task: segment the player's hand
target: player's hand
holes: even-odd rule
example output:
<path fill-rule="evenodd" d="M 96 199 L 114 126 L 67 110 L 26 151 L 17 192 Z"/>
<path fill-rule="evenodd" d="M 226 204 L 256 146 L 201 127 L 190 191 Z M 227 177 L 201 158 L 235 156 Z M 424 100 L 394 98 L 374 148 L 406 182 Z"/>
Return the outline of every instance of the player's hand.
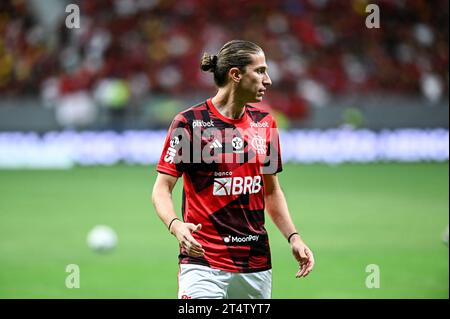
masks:
<path fill-rule="evenodd" d="M 296 278 L 306 277 L 312 270 L 315 264 L 314 257 L 312 252 L 302 240 L 299 236 L 293 236 L 291 240 L 291 246 L 292 252 L 299 264 L 299 270 L 296 274 Z"/>
<path fill-rule="evenodd" d="M 185 223 L 181 221 L 175 221 L 172 227 L 172 232 L 175 236 L 179 242 L 181 246 L 185 249 L 187 254 L 192 257 L 200 257 L 204 256 L 204 250 L 201 245 L 196 241 L 192 235 L 192 233 L 196 232 L 202 229 L 202 225 L 200 224 L 196 225 L 191 223 Z"/>

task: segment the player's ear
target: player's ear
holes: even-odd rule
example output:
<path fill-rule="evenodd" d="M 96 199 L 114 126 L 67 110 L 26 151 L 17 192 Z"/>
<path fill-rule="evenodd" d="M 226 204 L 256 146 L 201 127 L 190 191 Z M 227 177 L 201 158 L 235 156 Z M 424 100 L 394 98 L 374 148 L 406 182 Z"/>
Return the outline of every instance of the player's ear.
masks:
<path fill-rule="evenodd" d="M 241 79 L 242 74 L 240 69 L 236 67 L 232 67 L 231 69 L 230 67 L 229 73 L 228 73 L 231 80 L 235 82 L 235 83 L 239 83 Z"/>

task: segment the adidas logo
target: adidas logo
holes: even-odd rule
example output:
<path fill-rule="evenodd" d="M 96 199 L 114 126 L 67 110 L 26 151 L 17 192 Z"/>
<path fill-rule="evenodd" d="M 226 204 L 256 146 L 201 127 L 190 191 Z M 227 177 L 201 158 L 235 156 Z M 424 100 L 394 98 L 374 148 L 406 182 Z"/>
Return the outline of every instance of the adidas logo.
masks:
<path fill-rule="evenodd" d="M 211 143 L 210 147 L 211 149 L 216 148 L 222 148 L 222 145 L 220 141 L 216 139 Z"/>

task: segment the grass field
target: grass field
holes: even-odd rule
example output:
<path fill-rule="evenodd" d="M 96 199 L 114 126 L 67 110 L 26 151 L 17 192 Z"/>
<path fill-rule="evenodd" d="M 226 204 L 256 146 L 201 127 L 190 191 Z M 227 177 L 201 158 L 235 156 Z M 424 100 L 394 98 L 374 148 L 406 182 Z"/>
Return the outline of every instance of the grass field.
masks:
<path fill-rule="evenodd" d="M 317 266 L 308 278 L 295 279 L 297 267 L 286 242 L 267 217 L 267 227 L 270 236 L 273 262 L 273 298 L 449 298 L 449 269 L 448 248 L 441 240 L 442 232 L 449 222 L 448 183 L 448 163 L 442 164 L 385 164 L 329 166 L 323 165 L 285 165 L 285 171 L 279 175 L 292 215 L 304 238 L 315 253 Z M 77 168 L 65 171 L 0 171 L 0 298 L 175 298 L 177 287 L 177 242 L 167 231 L 156 215 L 149 199 L 155 175 L 154 167 L 138 167 L 117 166 L 106 168 Z M 88 232 L 95 224 L 110 224 L 119 234 L 119 246 L 110 254 L 98 254 L 89 250 L 84 241 Z M 67 264 L 77 264 L 80 268 L 80 289 L 67 289 L 65 285 Z M 377 264 L 380 270 L 380 289 L 366 289 L 366 266 L 370 264 Z M 180 207 L 181 182 L 176 187 L 176 208 Z"/>

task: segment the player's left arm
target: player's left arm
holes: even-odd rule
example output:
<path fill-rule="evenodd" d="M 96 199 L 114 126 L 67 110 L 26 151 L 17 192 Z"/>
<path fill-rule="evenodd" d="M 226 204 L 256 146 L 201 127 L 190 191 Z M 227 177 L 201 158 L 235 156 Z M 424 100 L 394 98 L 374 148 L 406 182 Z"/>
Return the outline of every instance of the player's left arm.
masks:
<path fill-rule="evenodd" d="M 263 174 L 264 181 L 265 195 L 266 210 L 274 223 L 286 239 L 293 233 L 297 231 L 290 215 L 285 197 L 278 180 L 278 177 L 274 174 Z M 297 278 L 306 277 L 312 270 L 315 264 L 313 253 L 305 243 L 299 234 L 295 234 L 290 239 L 290 245 L 294 256 L 298 262 L 300 268 L 296 275 Z"/>

